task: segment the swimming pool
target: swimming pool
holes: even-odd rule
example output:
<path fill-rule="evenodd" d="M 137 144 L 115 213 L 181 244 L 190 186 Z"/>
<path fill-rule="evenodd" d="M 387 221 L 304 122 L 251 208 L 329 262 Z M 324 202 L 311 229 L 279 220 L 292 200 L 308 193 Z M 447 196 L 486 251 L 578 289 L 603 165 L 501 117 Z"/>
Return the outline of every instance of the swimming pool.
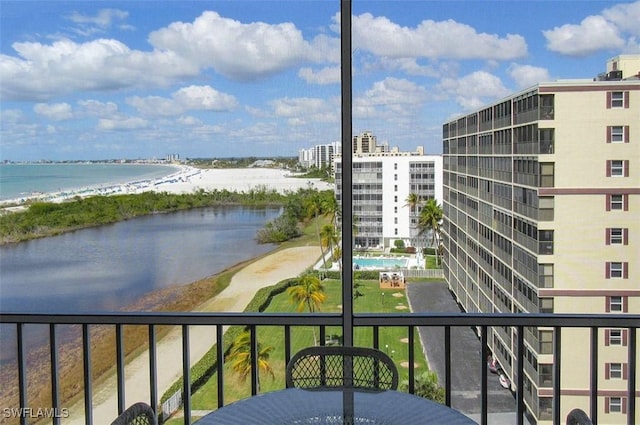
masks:
<path fill-rule="evenodd" d="M 353 257 L 353 264 L 358 267 L 353 268 L 370 269 L 384 269 L 403 268 L 407 268 L 408 258 L 398 258 L 376 257 Z"/>

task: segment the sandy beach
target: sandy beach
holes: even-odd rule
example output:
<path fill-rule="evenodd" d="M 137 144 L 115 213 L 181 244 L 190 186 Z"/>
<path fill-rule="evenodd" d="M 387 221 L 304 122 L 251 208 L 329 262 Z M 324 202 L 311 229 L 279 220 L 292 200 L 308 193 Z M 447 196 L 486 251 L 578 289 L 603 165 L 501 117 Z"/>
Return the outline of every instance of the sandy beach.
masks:
<path fill-rule="evenodd" d="M 11 205 L 7 209 L 19 210 L 24 203 L 35 200 L 50 202 L 62 202 L 77 197 L 81 198 L 98 195 L 105 195 L 132 194 L 152 191 L 179 194 L 193 193 L 202 190 L 209 191 L 226 189 L 233 192 L 248 192 L 261 189 L 275 190 L 280 193 L 294 192 L 299 189 L 312 187 L 321 190 L 333 190 L 333 185 L 318 179 L 297 178 L 291 171 L 281 169 L 256 167 L 250 168 L 222 169 L 201 169 L 189 166 L 179 166 L 179 170 L 167 176 L 159 178 L 138 180 L 123 184 L 103 185 L 88 187 L 84 187 L 58 192 L 37 194 L 19 199 L 5 200 L 0 202 L 0 207 Z"/>
<path fill-rule="evenodd" d="M 282 280 L 297 276 L 317 262 L 321 255 L 319 246 L 305 246 L 275 252 L 252 263 L 234 275 L 228 287 L 217 296 L 204 302 L 196 311 L 203 312 L 214 311 L 239 312 L 243 311 L 259 289 L 276 284 Z M 182 375 L 182 363 L 181 354 L 182 347 L 181 334 L 179 330 L 169 334 L 157 343 L 158 368 L 157 373 L 159 395 L 163 394 L 166 389 Z M 125 385 L 126 405 L 149 400 L 149 386 L 148 353 L 145 352 L 126 365 L 125 372 Z M 116 377 L 114 376 L 98 387 L 93 389 L 93 417 L 95 425 L 110 424 L 117 415 L 117 404 Z M 190 327 L 190 364 L 194 365 L 209 349 L 215 342 L 215 329 L 207 327 Z M 69 407 L 70 418 L 62 419 L 63 424 L 84 425 L 84 407 L 81 401 Z"/>

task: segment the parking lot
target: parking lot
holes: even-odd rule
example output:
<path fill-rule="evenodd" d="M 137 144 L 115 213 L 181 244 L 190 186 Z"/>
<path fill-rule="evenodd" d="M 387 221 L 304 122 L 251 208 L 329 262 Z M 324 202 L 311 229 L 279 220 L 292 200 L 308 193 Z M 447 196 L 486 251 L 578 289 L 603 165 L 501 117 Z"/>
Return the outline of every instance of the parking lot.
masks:
<path fill-rule="evenodd" d="M 486 367 L 485 363 L 481 358 L 480 340 L 470 327 L 463 328 L 451 328 L 451 372 L 452 406 L 478 421 L 481 410 L 480 390 L 481 386 L 481 367 Z M 460 310 L 445 282 L 421 282 L 419 283 L 408 283 L 406 287 L 408 301 L 413 312 L 459 312 Z M 515 423 L 515 397 L 510 391 L 500 386 L 497 375 L 488 372 L 488 411 L 491 418 L 488 422 L 494 424 L 503 423 L 507 424 Z M 444 387 L 445 365 L 444 338 L 444 327 L 420 327 L 418 331 L 427 358 L 431 368 L 438 374 L 440 384 Z"/>

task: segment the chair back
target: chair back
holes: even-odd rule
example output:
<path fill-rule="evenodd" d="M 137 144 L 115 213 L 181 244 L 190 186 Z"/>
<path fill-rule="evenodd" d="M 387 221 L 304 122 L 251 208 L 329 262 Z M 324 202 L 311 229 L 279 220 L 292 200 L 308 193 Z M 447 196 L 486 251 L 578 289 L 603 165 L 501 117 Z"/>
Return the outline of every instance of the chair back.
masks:
<path fill-rule="evenodd" d="M 286 374 L 286 384 L 288 388 L 319 389 L 340 389 L 349 388 L 368 391 L 396 390 L 398 383 L 398 371 L 392 360 L 385 354 L 377 349 L 360 347 L 326 346 L 316 346 L 306 348 L 296 353 L 287 365 Z"/>
<path fill-rule="evenodd" d="M 576 408 L 568 413 L 566 421 L 566 425 L 593 425 L 592 421 L 587 414 L 582 409 Z"/>
<path fill-rule="evenodd" d="M 157 425 L 157 418 L 155 413 L 151 407 L 145 403 L 139 402 L 132 405 L 119 415 L 110 425 Z"/>

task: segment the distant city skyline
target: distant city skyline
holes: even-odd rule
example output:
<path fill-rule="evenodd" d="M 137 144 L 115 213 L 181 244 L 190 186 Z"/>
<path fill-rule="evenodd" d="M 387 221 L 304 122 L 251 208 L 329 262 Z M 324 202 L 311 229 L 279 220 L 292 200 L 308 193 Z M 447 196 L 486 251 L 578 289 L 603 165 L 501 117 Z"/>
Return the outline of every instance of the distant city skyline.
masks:
<path fill-rule="evenodd" d="M 181 157 L 245 157 L 296 156 L 300 149 L 340 140 L 340 84 L 339 1 L 221 1 L 217 2 L 81 1 L 2 1 L 0 12 L 0 161 L 70 160 L 160 158 L 179 151 Z M 640 54 L 640 2 L 584 1 L 357 1 L 353 1 L 353 134 L 371 130 L 380 141 L 409 152 L 422 145 L 428 154 L 442 153 L 442 124 L 462 111 L 468 111 L 542 81 L 595 77 L 609 58 L 622 54 Z"/>

